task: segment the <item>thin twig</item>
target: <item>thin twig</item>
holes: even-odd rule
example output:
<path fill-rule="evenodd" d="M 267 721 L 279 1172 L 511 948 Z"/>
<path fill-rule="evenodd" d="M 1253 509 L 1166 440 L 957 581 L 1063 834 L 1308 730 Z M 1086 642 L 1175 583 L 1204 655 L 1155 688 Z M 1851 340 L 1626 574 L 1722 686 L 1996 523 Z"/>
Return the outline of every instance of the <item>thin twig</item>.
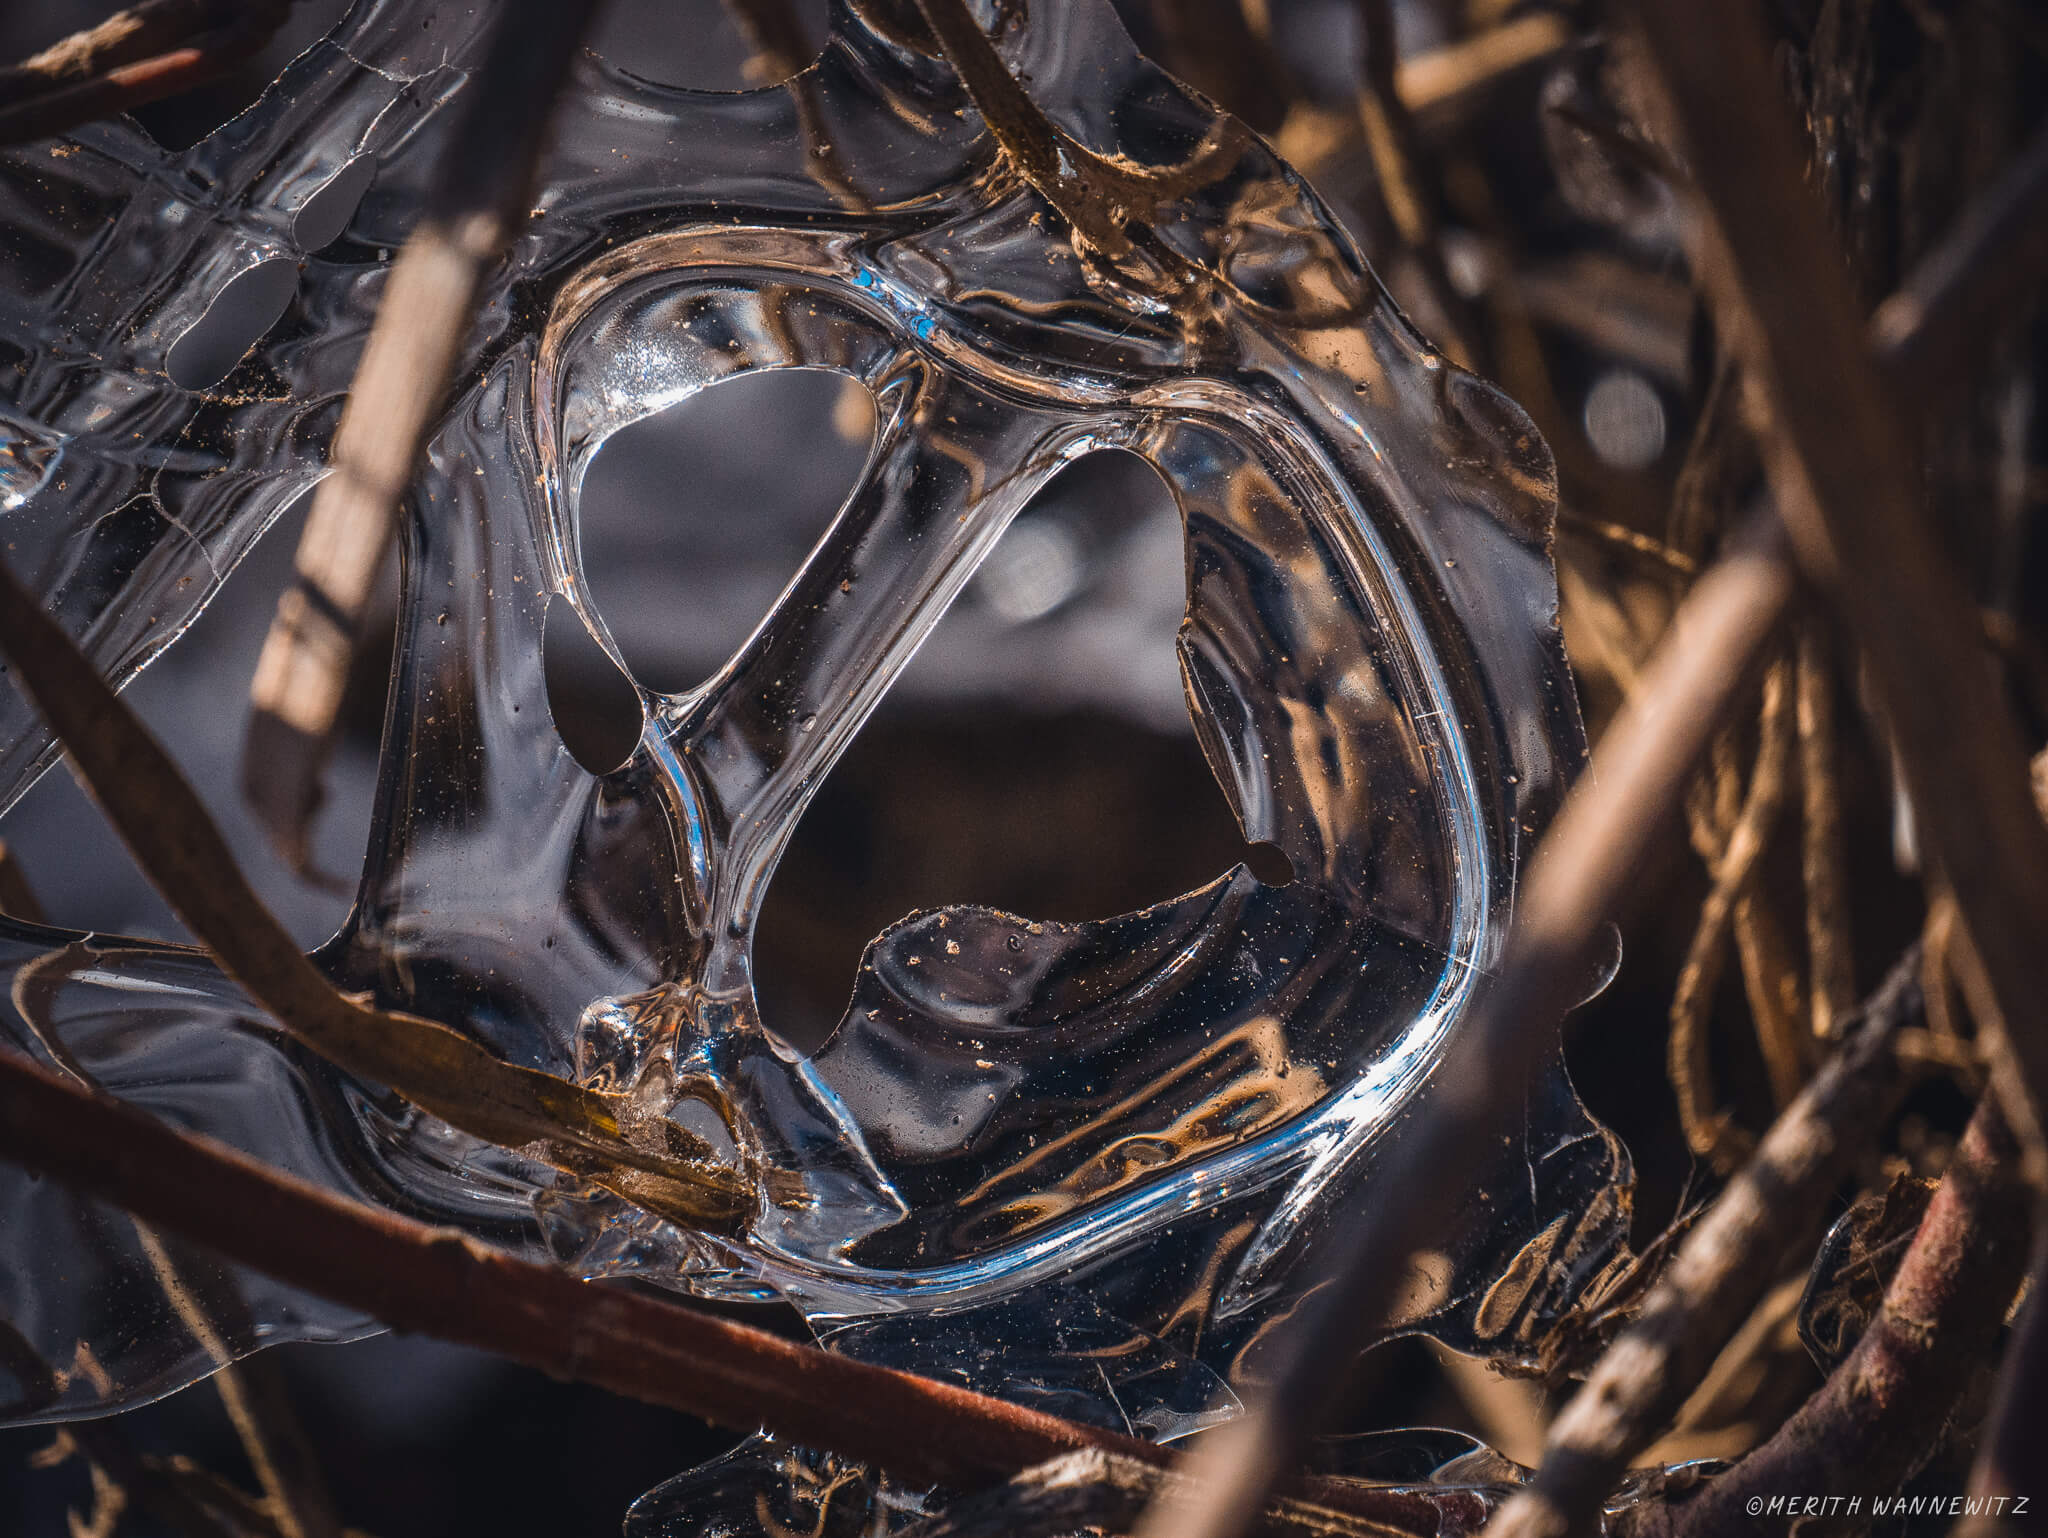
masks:
<path fill-rule="evenodd" d="M 1832 652 L 1817 622 L 1810 619 L 1800 626 L 1797 643 L 1797 714 L 1802 792 L 1802 879 L 1809 964 L 1810 1023 L 1814 1038 L 1831 1041 L 1854 999 L 1853 958 L 1843 864 L 1839 772 L 1836 761 Z"/>
<path fill-rule="evenodd" d="M 1435 119 L 1460 114 L 1475 100 L 1555 58 L 1571 41 L 1570 27 L 1562 16 L 1538 10 L 1402 61 L 1395 75 L 1395 86 L 1408 111 L 1419 118 Z"/>
<path fill-rule="evenodd" d="M 353 655 L 375 582 L 396 531 L 400 503 L 471 327 L 479 284 L 525 221 L 551 108 L 595 11 L 595 0 L 521 0 L 500 6 L 484 61 L 471 80 L 424 215 L 392 267 L 333 443 L 330 472 L 319 486 L 297 551 L 294 580 L 281 596 L 251 684 L 251 715 L 242 762 L 243 794 L 293 869 L 308 868 L 310 827 L 322 799 L 322 781 Z"/>
<path fill-rule="evenodd" d="M 159 892 L 225 969 L 295 1038 L 346 1071 L 389 1086 L 452 1125 L 505 1147 L 533 1144 L 559 1165 L 606 1184 L 629 1198 L 692 1223 L 730 1227 L 752 1209 L 752 1194 L 735 1172 L 716 1163 L 707 1147 L 663 1117 L 621 1125 L 625 1104 L 549 1075 L 506 1063 L 466 1036 L 435 1022 L 372 1007 L 340 993 L 303 953 L 251 888 L 198 797 L 172 760 L 39 603 L 0 564 L 0 649 L 14 662 L 15 676 L 45 715 L 74 766 Z"/>
<path fill-rule="evenodd" d="M 0 69 L 0 145 L 43 138 L 174 95 L 218 77 L 257 54 L 270 40 L 290 10 L 290 0 L 145 0 L 93 27 L 72 35 L 22 63 Z"/>
<path fill-rule="evenodd" d="M 1713 884 L 1699 916 L 1691 946 L 1678 979 L 1670 1013 L 1669 1068 L 1687 1138 L 1695 1153 L 1712 1159 L 1725 1170 L 1738 1162 L 1734 1129 L 1717 1109 L 1708 1069 L 1706 1024 L 1736 907 L 1752 886 L 1757 866 L 1771 839 L 1783 801 L 1794 735 L 1791 668 L 1781 661 L 1765 676 L 1759 747 L 1748 793 L 1713 864 Z M 1803 1061 L 1786 1047 L 1759 1012 L 1756 1022 L 1780 1105 L 1793 1099 L 1803 1078 Z"/>
<path fill-rule="evenodd" d="M 234 1529 L 215 1518 L 203 1505 L 153 1470 L 117 1424 L 106 1420 L 81 1420 L 68 1425 L 62 1434 L 70 1446 L 145 1509 L 183 1538 L 240 1538 Z M 0 1318 L 0 1367 L 22 1387 L 23 1399 L 9 1410 L 28 1413 L 56 1402 L 62 1390 L 55 1373 L 27 1339 L 8 1321 Z"/>
<path fill-rule="evenodd" d="M 1896 372 L 1913 381 L 1914 392 L 1934 392 L 1963 375 L 1975 339 L 2000 329 L 1999 323 L 2039 284 L 2048 262 L 2048 125 L 2038 129 L 2018 159 L 1975 199 L 1951 232 L 1927 256 L 1900 289 L 1881 304 L 1870 323 L 1882 349 L 1896 359 Z"/>
<path fill-rule="evenodd" d="M 2017 1170 L 2017 1148 L 1992 1096 L 1984 1097 L 1971 1121 L 1876 1314 L 1855 1347 L 1819 1390 L 1766 1442 L 1688 1501 L 1647 1510 L 1632 1538 L 1709 1538 L 1755 1528 L 1754 1514 L 1792 1493 L 1862 1495 L 1865 1509 L 1852 1515 L 1838 1507 L 1798 1524 L 1801 1534 L 1847 1533 L 1868 1527 L 1868 1498 L 1894 1491 L 1938 1449 L 1943 1429 L 1981 1360 L 1994 1344 L 2026 1266 L 2029 1196 Z M 1513 1502 L 1487 1534 L 1502 1528 Z"/>
<path fill-rule="evenodd" d="M 1805 564 L 1832 589 L 1867 659 L 1912 792 L 1916 815 L 2002 1008 L 2028 1102 L 2008 1108 L 2038 1177 L 2042 1171 L 2041 1110 L 2048 1101 L 2048 950 L 2038 939 L 2048 914 L 2048 833 L 2031 806 L 2024 750 L 1983 658 L 1978 626 L 1953 567 L 1933 540 L 1917 503 L 1906 423 L 1868 354 L 1838 253 L 1806 183 L 1797 130 L 1781 106 L 1758 20 L 1745 9 L 1704 8 L 1685 0 L 1639 0 L 1637 12 L 1710 218 L 1694 220 L 1695 268 L 1742 363 L 1768 472 Z M 1898 332 L 1880 337 L 1893 358 L 1912 354 Z M 1944 294 L 1956 283 L 1952 270 L 1926 280 Z"/>
<path fill-rule="evenodd" d="M 1415 1121 L 1376 1172 L 1375 1191 L 1400 1194 L 1460 1189 L 1489 1139 L 1473 1130 L 1500 1126 L 1552 1039 L 1549 1028 L 1577 998 L 1596 938 L 1620 900 L 1663 820 L 1677 804 L 1693 766 L 1784 611 L 1792 590 L 1788 560 L 1767 512 L 1689 592 L 1630 698 L 1598 745 L 1584 780 L 1600 793 L 1571 795 L 1527 872 L 1504 962 L 1436 1071 L 1438 1093 L 1430 1114 Z M 1213 1433 L 1191 1461 L 1188 1483 L 1153 1505 L 1138 1530 L 1141 1538 L 1227 1538 L 1242 1532 L 1346 1378 L 1358 1351 L 1379 1327 L 1404 1273 L 1403 1260 L 1431 1238 L 1442 1211 L 1435 1201 L 1387 1199 L 1358 1211 L 1335 1230 L 1325 1283 L 1304 1300 L 1279 1351 L 1271 1389 L 1246 1417 Z"/>
<path fill-rule="evenodd" d="M 1896 967 L 1845 1044 L 1772 1127 L 1750 1160 L 1690 1233 L 1634 1324 L 1609 1347 L 1580 1391 L 1554 1422 L 1536 1478 L 1508 1502 L 1487 1529 L 1487 1538 L 1551 1538 L 1581 1530 L 1597 1512 L 1632 1457 L 1652 1442 L 1700 1381 L 1727 1339 L 1774 1281 L 1781 1255 L 1821 1225 L 1825 1199 L 1904 1095 L 1907 1079 L 1891 1044 L 1895 1031 L 1920 1011 L 1917 950 Z"/>
<path fill-rule="evenodd" d="M 82 1090 L 21 1059 L 0 1053 L 0 1157 L 40 1172 L 270 1276 L 367 1313 L 392 1327 L 486 1350 L 543 1371 L 747 1431 L 762 1427 L 788 1440 L 874 1464 L 915 1482 L 978 1487 L 1069 1452 L 1092 1447 L 1144 1462 L 1165 1464 L 1165 1449 L 955 1387 L 803 1346 L 685 1305 L 578 1278 L 488 1247 L 457 1231 L 433 1227 L 333 1195 L 199 1137 L 180 1133 L 119 1102 Z M 1463 1492 L 1426 1495 L 1360 1489 L 1339 1481 L 1303 1479 L 1293 1489 L 1304 1500 L 1382 1522 L 1404 1533 L 1436 1533 L 1445 1520 L 1466 1521 L 1479 1509 Z"/>

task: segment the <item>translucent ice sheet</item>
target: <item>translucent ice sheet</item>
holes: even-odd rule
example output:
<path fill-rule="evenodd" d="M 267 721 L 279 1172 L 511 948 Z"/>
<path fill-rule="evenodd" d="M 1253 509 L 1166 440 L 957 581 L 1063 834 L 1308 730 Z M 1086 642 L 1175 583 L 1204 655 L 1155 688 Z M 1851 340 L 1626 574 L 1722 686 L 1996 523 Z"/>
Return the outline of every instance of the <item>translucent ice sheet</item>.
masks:
<path fill-rule="evenodd" d="M 1555 617 L 1550 457 L 1523 413 L 1418 338 L 1310 190 L 1271 151 L 1139 56 L 1100 0 L 1041 0 L 1002 10 L 999 51 L 1065 133 L 1155 188 L 1149 237 L 1115 260 L 1075 251 L 1058 216 L 1008 169 L 956 80 L 887 10 L 839 7 L 817 65 L 784 86 L 725 96 L 660 87 L 593 55 L 579 60 L 529 226 L 487 288 L 450 407 L 407 502 L 399 636 L 375 827 L 352 917 L 317 957 L 338 984 L 466 1030 L 512 1061 L 644 1095 L 723 1146 L 761 1195 L 739 1239 L 696 1236 L 442 1126 L 295 1047 L 201 956 L 167 946 L 0 925 L 19 1046 L 305 1177 L 600 1274 L 628 1273 L 704 1294 L 786 1296 L 839 1346 L 937 1372 L 968 1348 L 940 1315 L 997 1309 L 1020 1366 L 975 1380 L 1001 1392 L 1121 1331 L 1170 1362 L 1109 1396 L 1128 1426 L 1156 1433 L 1225 1412 L 1306 1279 L 1301 1258 L 1319 1228 L 1374 1197 L 1374 1161 L 1406 1119 L 1429 1113 L 1431 1070 L 1500 949 L 1521 863 L 1585 753 Z M 175 156 L 121 122 L 0 155 L 0 504 L 8 561 L 119 681 L 172 642 L 278 514 L 316 479 L 393 250 L 404 240 L 476 51 L 479 7 L 367 0 L 240 118 Z M 1017 512 L 1069 461 L 1110 447 L 1141 455 L 1169 484 L 1184 522 L 1188 608 L 1179 643 L 1189 714 L 1247 838 L 1283 851 L 1294 879 L 1268 886 L 1241 867 L 1152 910 L 1074 925 L 965 906 L 911 914 L 870 945 L 836 1034 L 807 1058 L 775 1039 L 756 1007 L 749 950 L 761 899 L 808 797 Z M 571 759 L 548 716 L 541 654 L 547 613 L 562 605 L 617 655 L 580 571 L 578 494 L 610 435 L 740 371 L 798 366 L 851 376 L 875 397 L 878 428 L 861 481 L 782 598 L 721 672 L 687 695 L 643 690 L 638 750 L 602 777 Z M 1614 1252 L 1626 1217 L 1626 1154 L 1584 1113 L 1555 1059 L 1460 1209 L 1458 1240 L 1417 1272 L 1404 1320 L 1459 1349 L 1517 1358 Z M 167 1314 L 126 1220 L 0 1170 L 0 1308 L 66 1375 L 50 1418 L 130 1402 L 191 1380 L 209 1363 Z M 171 378 L 169 353 L 235 278 L 281 260 L 298 268 L 285 313 L 220 384 L 195 392 Z M 226 1269 L 240 1340 L 341 1339 L 368 1321 Z M 0 689 L 0 805 L 52 762 L 50 737 L 22 695 Z M 296 214 L 367 159 L 376 179 L 343 236 L 314 255 L 297 245 Z"/>

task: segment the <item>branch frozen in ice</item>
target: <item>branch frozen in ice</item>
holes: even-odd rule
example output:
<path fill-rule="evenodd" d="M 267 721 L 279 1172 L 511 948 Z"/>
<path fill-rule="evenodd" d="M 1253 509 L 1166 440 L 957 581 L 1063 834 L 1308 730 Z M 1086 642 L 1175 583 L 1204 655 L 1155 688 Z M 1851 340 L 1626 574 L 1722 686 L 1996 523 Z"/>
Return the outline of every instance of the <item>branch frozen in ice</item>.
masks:
<path fill-rule="evenodd" d="M 250 886 L 199 798 L 166 753 L 59 626 L 4 568 L 0 566 L 0 647 L 108 818 L 166 900 L 220 963 L 291 1035 L 344 1070 L 389 1086 L 452 1125 L 504 1146 L 536 1145 L 550 1161 L 613 1188 L 642 1205 L 694 1224 L 729 1228 L 752 1209 L 752 1197 L 738 1173 L 715 1162 L 707 1145 L 666 1118 L 621 1123 L 622 1103 L 547 1074 L 506 1063 L 466 1036 L 438 1023 L 375 1008 L 339 992 L 302 952 Z"/>
<path fill-rule="evenodd" d="M 335 1196 L 209 1142 L 174 1130 L 117 1101 L 80 1089 L 12 1055 L 0 1055 L 0 1155 L 275 1278 L 366 1312 L 391 1326 L 486 1350 L 537 1369 L 742 1430 L 765 1429 L 787 1440 L 868 1462 L 916 1483 L 976 1488 L 1071 1452 L 1094 1448 L 1121 1459 L 1163 1466 L 1165 1449 L 942 1383 L 818 1350 L 673 1302 L 575 1277 L 492 1249 L 468 1237 Z M 1474 1496 L 1450 1489 L 1439 1496 L 1366 1489 L 1341 1481 L 1301 1479 L 1289 1493 L 1380 1524 L 1364 1530 L 1421 1535 L 1475 1515 Z"/>

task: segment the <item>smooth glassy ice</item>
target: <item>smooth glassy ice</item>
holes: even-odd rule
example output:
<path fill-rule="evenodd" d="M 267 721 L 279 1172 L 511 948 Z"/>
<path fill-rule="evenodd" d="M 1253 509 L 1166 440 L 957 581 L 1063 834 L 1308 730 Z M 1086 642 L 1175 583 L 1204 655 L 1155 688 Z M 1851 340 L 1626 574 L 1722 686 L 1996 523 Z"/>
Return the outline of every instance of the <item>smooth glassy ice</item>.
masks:
<path fill-rule="evenodd" d="M 1321 1227 L 1373 1197 L 1375 1159 L 1431 1098 L 1430 1071 L 1500 949 L 1520 867 L 1586 751 L 1554 614 L 1552 463 L 1525 415 L 1418 338 L 1313 194 L 1264 146 L 1140 57 L 1099 0 L 1006 7 L 998 46 L 1066 134 L 1157 183 L 1150 238 L 1116 261 L 1075 252 L 1058 217 L 1007 169 L 954 78 L 882 6 L 840 7 L 818 64 L 785 86 L 730 96 L 660 87 L 591 55 L 579 61 L 528 227 L 488 286 L 448 410 L 406 505 L 400 630 L 374 832 L 353 914 L 318 958 L 338 984 L 467 1030 L 511 1060 L 644 1095 L 719 1143 L 760 1192 L 754 1221 L 737 1241 L 683 1232 L 509 1152 L 479 1145 L 298 1049 L 195 952 L 0 921 L 15 1046 L 314 1181 L 570 1265 L 708 1294 L 786 1296 L 834 1347 L 934 1372 L 986 1351 L 960 1319 L 1001 1319 L 973 1381 L 1168 1436 L 1230 1411 Z M 9 560 L 116 679 L 130 679 L 197 614 L 242 554 L 319 474 L 354 361 L 478 48 L 476 7 L 368 0 L 240 118 L 176 156 L 121 121 L 0 155 L 0 504 Z M 762 896 L 807 799 L 1016 513 L 1068 462 L 1111 447 L 1144 457 L 1169 484 L 1184 523 L 1188 604 L 1179 644 L 1189 715 L 1247 838 L 1284 851 L 1294 879 L 1266 886 L 1241 867 L 1151 910 L 1075 925 L 963 905 L 909 914 L 869 946 L 836 1033 L 807 1057 L 770 1035 L 755 1004 L 750 943 Z M 617 772 L 593 777 L 565 752 L 547 710 L 540 646 L 558 605 L 617 653 L 581 574 L 578 492 L 609 436 L 741 371 L 794 366 L 850 375 L 875 397 L 878 429 L 861 481 L 784 595 L 721 672 L 686 695 L 643 690 L 639 748 Z M 1555 1060 L 1471 1192 L 1454 1245 L 1417 1270 L 1404 1321 L 1458 1349 L 1519 1359 L 1617 1250 L 1626 1221 L 1627 1156 L 1584 1112 Z M 209 1365 L 167 1304 L 126 1217 L 0 1170 L 0 1310 L 65 1374 L 62 1399 L 14 1415 L 53 1419 L 163 1393 Z M 279 257 L 300 265 L 285 315 L 217 386 L 182 388 L 166 359 L 229 281 Z M 371 1323 L 260 1278 L 194 1259 L 237 1344 L 357 1334 Z M 298 210 L 367 157 L 376 180 L 343 238 L 314 256 L 294 245 Z M 22 695 L 0 689 L 0 805 L 52 762 L 50 737 Z"/>

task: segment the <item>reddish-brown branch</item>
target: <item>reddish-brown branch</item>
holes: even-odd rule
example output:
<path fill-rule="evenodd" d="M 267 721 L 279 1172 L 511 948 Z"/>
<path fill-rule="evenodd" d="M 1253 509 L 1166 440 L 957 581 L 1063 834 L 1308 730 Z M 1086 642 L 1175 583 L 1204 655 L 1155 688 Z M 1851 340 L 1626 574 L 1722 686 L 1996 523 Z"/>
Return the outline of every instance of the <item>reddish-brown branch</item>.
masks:
<path fill-rule="evenodd" d="M 2018 1150 L 1992 1095 L 1980 1104 L 1873 1320 L 1856 1346 L 1823 1386 L 1770 1440 L 1686 1502 L 1648 1509 L 1635 1538 L 1704 1538 L 1756 1528 L 1751 1500 L 1793 1495 L 1860 1495 L 1865 1507 L 1854 1518 L 1841 1509 L 1799 1524 L 1801 1534 L 1859 1531 L 1868 1523 L 1868 1498 L 1896 1490 L 1933 1452 L 1972 1375 L 1994 1343 L 2026 1267 L 2029 1197 L 2017 1169 Z"/>
<path fill-rule="evenodd" d="M 873 1463 L 914 1482 L 979 1487 L 1077 1449 L 1097 1448 L 1146 1463 L 1165 1464 L 1164 1449 L 948 1385 L 827 1353 L 674 1303 L 591 1282 L 496 1251 L 452 1230 L 434 1228 L 315 1189 L 204 1140 L 181 1134 L 120 1103 L 70 1085 L 19 1059 L 0 1054 L 0 1155 L 283 1281 L 366 1312 L 394 1327 L 484 1349 L 544 1371 L 744 1430 L 763 1428 L 792 1441 Z M 1300 1495 L 1410 1532 L 1429 1533 L 1477 1516 L 1476 1504 L 1452 1491 L 1439 1498 L 1341 1488 L 1324 1481 L 1302 1481 Z"/>
<path fill-rule="evenodd" d="M 1553 1426 L 1535 1479 L 1504 1506 L 1487 1531 L 1488 1538 L 1550 1538 L 1591 1529 L 1600 1506 L 1633 1457 L 1651 1442 L 1701 1380 L 1729 1337 L 1778 1275 L 1778 1261 L 1792 1243 L 1818 1229 L 1826 1197 L 1905 1093 L 1905 1073 L 1891 1045 L 1896 1031 L 1919 1007 L 1919 956 L 1909 953 L 1871 1003 L 1863 1025 L 1773 1126 L 1753 1157 L 1689 1234 L 1670 1268 L 1653 1289 L 1637 1322 L 1613 1344 Z"/>
<path fill-rule="evenodd" d="M 2037 1535 L 2048 1531 L 2048 1505 L 2038 1498 L 2041 1451 L 2048 1446 L 2048 1302 L 2048 1212 L 2037 1209 L 2029 1294 L 2016 1335 L 2007 1348 L 2006 1365 L 1970 1481 L 1969 1494 L 1986 1504 L 1987 1510 L 1964 1529 L 1969 1538 L 1991 1538 L 1992 1534 L 2019 1532 Z M 1985 1518 L 2008 1513 L 2019 1496 L 2028 1497 L 2029 1519 L 2006 1526 Z"/>
<path fill-rule="evenodd" d="M 29 60 L 0 70 L 0 143 L 15 143 L 50 136 L 191 89 L 245 62 L 269 42 L 290 9 L 289 0 L 146 0 L 93 28 L 77 33 Z"/>

